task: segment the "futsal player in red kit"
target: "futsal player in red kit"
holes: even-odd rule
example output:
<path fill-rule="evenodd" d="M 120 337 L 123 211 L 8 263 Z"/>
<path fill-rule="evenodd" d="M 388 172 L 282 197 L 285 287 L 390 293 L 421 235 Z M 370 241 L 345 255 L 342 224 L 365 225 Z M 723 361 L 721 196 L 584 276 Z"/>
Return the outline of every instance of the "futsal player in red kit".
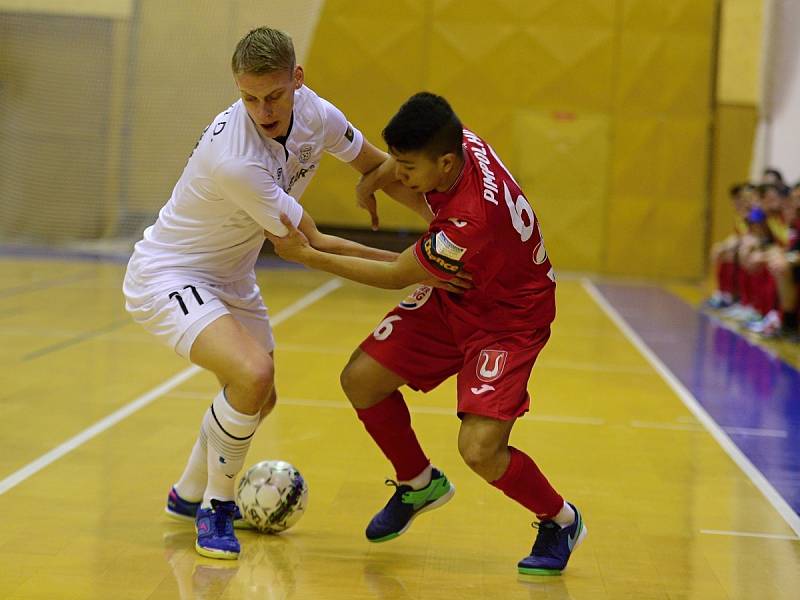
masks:
<path fill-rule="evenodd" d="M 340 376 L 343 388 L 369 434 L 395 468 L 394 495 L 368 525 L 365 536 L 374 543 L 390 540 L 405 532 L 417 514 L 444 505 L 456 490 L 443 472 L 432 465 L 412 429 L 409 411 L 399 388 L 404 385 L 427 393 L 454 374 L 457 378 L 460 454 L 473 471 L 538 517 L 538 532 L 530 554 L 518 562 L 519 573 L 548 575 L 561 573 L 576 545 L 587 535 L 578 508 L 563 499 L 528 454 L 507 444 L 515 421 L 529 409 L 527 385 L 534 362 L 550 336 L 550 325 L 555 315 L 555 280 L 536 217 L 520 187 L 487 143 L 463 126 L 444 97 L 420 92 L 404 103 L 382 132 L 392 157 L 366 178 L 367 193 L 398 180 L 409 190 L 408 204 L 426 202 L 431 212 L 429 228 L 419 240 L 390 262 L 329 254 L 312 248 L 288 219 L 283 220 L 290 232 L 284 238 L 268 235 L 280 256 L 371 286 L 396 289 L 435 278 L 451 288 L 422 285 L 392 310 L 354 354 Z"/>

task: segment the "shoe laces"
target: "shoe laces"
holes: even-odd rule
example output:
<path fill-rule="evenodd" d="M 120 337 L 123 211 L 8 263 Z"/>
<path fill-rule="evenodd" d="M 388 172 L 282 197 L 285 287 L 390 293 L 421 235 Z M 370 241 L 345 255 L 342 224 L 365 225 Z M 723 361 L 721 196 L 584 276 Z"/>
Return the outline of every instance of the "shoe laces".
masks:
<path fill-rule="evenodd" d="M 552 520 L 531 523 L 533 527 L 538 530 L 537 536 L 534 543 L 531 554 L 542 556 L 542 555 L 551 556 L 555 555 L 554 551 L 557 547 L 558 543 L 558 534 L 561 530 L 560 526 Z"/>
<path fill-rule="evenodd" d="M 222 501 L 215 499 L 211 499 L 211 504 L 213 511 L 213 521 L 215 529 L 218 534 L 227 534 L 229 526 L 232 530 L 233 525 L 233 521 L 235 517 L 236 505 L 234 501 Z"/>

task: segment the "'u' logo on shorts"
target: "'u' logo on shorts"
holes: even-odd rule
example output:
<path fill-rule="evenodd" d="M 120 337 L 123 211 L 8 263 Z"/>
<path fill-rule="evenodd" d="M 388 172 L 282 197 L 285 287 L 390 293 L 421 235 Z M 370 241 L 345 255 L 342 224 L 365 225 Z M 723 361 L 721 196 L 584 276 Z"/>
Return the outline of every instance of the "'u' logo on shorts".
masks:
<path fill-rule="evenodd" d="M 483 349 L 479 355 L 476 367 L 476 373 L 478 378 L 482 381 L 489 382 L 497 379 L 502 374 L 507 358 L 507 351 L 490 349 Z"/>

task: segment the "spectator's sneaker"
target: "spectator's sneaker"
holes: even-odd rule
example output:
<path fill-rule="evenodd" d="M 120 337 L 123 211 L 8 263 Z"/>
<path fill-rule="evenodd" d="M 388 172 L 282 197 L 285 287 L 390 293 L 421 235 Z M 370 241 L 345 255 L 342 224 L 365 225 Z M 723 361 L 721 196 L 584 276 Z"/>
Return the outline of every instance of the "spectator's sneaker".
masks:
<path fill-rule="evenodd" d="M 237 559 L 240 552 L 240 544 L 234 533 L 233 521 L 236 513 L 236 504 L 232 501 L 222 501 L 211 499 L 211 508 L 198 508 L 195 525 L 197 536 L 195 548 L 200 555 L 211 558 L 226 559 Z"/>
<path fill-rule="evenodd" d="M 719 292 L 715 292 L 704 304 L 705 307 L 716 310 L 724 309 L 732 305 L 733 301 L 727 298 L 723 294 Z"/>
<path fill-rule="evenodd" d="M 560 575 L 565 568 L 572 553 L 588 534 L 578 509 L 570 503 L 570 505 L 575 512 L 576 517 L 573 524 L 563 528 L 551 520 L 542 521 L 534 525 L 539 530 L 530 554 L 518 563 L 518 570 L 520 574 L 529 575 Z"/>
<path fill-rule="evenodd" d="M 197 513 L 202 502 L 190 502 L 180 497 L 174 487 L 172 487 L 168 496 L 167 503 L 165 510 L 166 514 L 172 518 L 188 522 L 195 522 Z M 237 505 L 233 524 L 236 529 L 254 529 L 254 526 L 244 519 Z"/>
<path fill-rule="evenodd" d="M 764 338 L 771 339 L 776 338 L 780 336 L 782 323 L 780 314 L 777 310 L 772 310 L 760 320 L 751 322 L 745 325 L 746 329 Z"/>
<path fill-rule="evenodd" d="M 722 309 L 721 314 L 723 317 L 732 319 L 739 322 L 744 322 L 762 317 L 752 307 L 739 304 L 734 304 L 723 310 Z"/>
<path fill-rule="evenodd" d="M 400 485 L 392 480 L 386 480 L 386 484 L 394 486 L 396 490 L 384 508 L 373 517 L 366 530 L 366 537 L 371 542 L 382 542 L 390 540 L 402 534 L 410 527 L 411 523 L 417 515 L 441 506 L 450 500 L 455 492 L 455 488 L 445 475 L 437 469 L 433 467 L 430 483 L 424 488 L 416 490 L 407 485 Z"/>

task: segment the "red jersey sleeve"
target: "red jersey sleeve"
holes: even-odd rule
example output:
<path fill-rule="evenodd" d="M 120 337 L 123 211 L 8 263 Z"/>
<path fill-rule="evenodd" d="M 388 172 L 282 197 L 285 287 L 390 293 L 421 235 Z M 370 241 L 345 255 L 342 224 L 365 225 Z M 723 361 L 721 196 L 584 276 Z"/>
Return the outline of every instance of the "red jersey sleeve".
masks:
<path fill-rule="evenodd" d="M 487 242 L 490 236 L 485 232 L 481 232 L 477 223 L 456 218 L 451 218 L 440 222 L 434 221 L 430 228 L 416 243 L 414 247 L 415 256 L 424 269 L 437 278 L 445 280 L 452 279 L 464 265 L 467 260 L 479 252 Z"/>

